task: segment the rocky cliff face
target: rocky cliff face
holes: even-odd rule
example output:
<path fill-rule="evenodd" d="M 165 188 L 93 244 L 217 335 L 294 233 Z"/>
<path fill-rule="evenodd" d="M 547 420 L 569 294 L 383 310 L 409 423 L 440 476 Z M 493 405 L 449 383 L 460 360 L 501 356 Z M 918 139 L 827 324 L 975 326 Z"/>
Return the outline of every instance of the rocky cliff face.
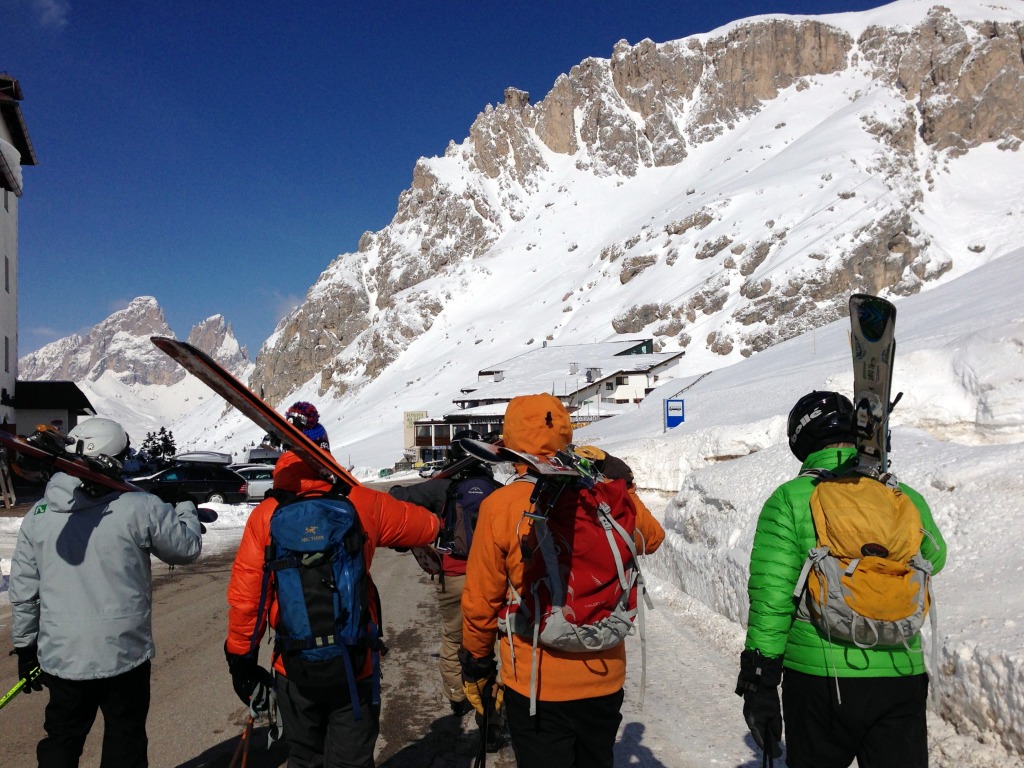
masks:
<path fill-rule="evenodd" d="M 19 359 L 19 378 L 23 380 L 67 380 L 81 383 L 98 381 L 105 373 L 111 373 L 126 385 L 172 385 L 185 377 L 184 369 L 156 348 L 149 339 L 152 335 L 174 336 L 167 323 L 162 309 L 154 297 L 140 297 L 133 300 L 127 308 L 114 313 L 83 335 L 74 335 L 51 343 L 34 352 Z M 217 314 L 196 326 L 189 335 L 189 341 L 213 356 L 231 370 L 240 371 L 248 362 L 247 351 L 239 346 L 223 317 Z"/>
<path fill-rule="evenodd" d="M 523 91 L 507 89 L 503 104 L 483 110 L 462 145 L 450 144 L 443 158 L 420 159 L 389 227 L 363 236 L 357 253 L 339 255 L 311 289 L 304 304 L 284 320 L 258 354 L 252 384 L 274 403 L 311 380 L 321 394 L 339 396 L 374 379 L 432 327 L 458 289 L 466 263 L 520 260 L 533 248 L 549 249 L 556 262 L 575 264 L 581 279 L 559 290 L 567 312 L 595 337 L 618 333 L 654 335 L 660 348 L 701 348 L 719 356 L 746 355 L 843 315 L 850 290 L 910 294 L 986 246 L 973 243 L 966 253 L 946 239 L 927 214 L 928 195 L 950 162 L 987 144 L 1015 156 L 1024 133 L 1024 23 L 1018 18 L 990 21 L 984 6 L 970 5 L 971 14 L 907 1 L 889 6 L 899 21 L 850 23 L 850 17 L 766 18 L 731 25 L 720 32 L 663 43 L 617 44 L 609 59 L 588 59 L 558 78 L 545 98 L 534 105 Z M 615 187 L 641 178 L 661 181 L 670 171 L 686 186 L 670 198 L 653 199 L 646 217 L 635 211 L 587 240 L 553 245 L 551 231 L 567 231 L 586 203 L 573 190 L 584 183 Z M 749 234 L 750 203 L 770 186 L 765 168 L 790 169 L 795 148 L 813 134 L 823 147 L 836 142 L 852 124 L 871 143 L 857 155 L 837 147 L 834 165 L 794 181 L 788 205 L 762 214 L 757 235 Z M 649 287 L 650 301 L 586 307 L 583 294 L 626 283 Z M 831 104 L 816 125 L 790 125 L 783 102 L 798 101 L 803 93 Z M 729 157 L 735 174 L 712 188 L 706 156 L 740 142 L 758 151 Z M 822 213 L 847 206 L 850 215 L 817 240 L 805 235 Z M 554 323 L 536 332 L 556 340 L 569 325 Z"/>
<path fill-rule="evenodd" d="M 229 370 L 236 373 L 242 371 L 249 363 L 248 352 L 245 347 L 240 346 L 234 335 L 232 327 L 223 316 L 218 314 L 210 317 L 193 327 L 188 336 L 187 342 L 209 354 L 222 365 Z"/>

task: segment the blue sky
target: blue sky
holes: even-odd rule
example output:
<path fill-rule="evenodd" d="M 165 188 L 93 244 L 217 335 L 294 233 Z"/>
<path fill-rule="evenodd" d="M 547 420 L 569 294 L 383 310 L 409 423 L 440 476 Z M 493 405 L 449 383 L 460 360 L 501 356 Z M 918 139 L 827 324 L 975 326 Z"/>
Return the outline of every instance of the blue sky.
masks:
<path fill-rule="evenodd" d="M 141 294 L 157 297 L 175 334 L 184 339 L 193 325 L 216 313 L 224 315 L 251 356 L 337 254 L 355 250 L 361 233 L 388 225 L 418 157 L 442 154 L 450 139 L 460 143 L 485 105 L 500 103 L 507 85 L 529 91 L 534 103 L 545 96 L 557 77 L 588 56 L 607 58 L 618 39 L 666 41 L 711 30 L 730 21 L 761 13 L 819 14 L 878 7 L 878 0 L 723 0 L 711 3 L 554 0 L 550 2 L 289 2 L 235 1 L 171 3 L 150 0 L 0 0 L 5 30 L 0 69 L 19 79 L 25 98 L 21 105 L 40 164 L 25 169 L 19 221 L 19 355 L 56 339 L 86 330 Z"/>

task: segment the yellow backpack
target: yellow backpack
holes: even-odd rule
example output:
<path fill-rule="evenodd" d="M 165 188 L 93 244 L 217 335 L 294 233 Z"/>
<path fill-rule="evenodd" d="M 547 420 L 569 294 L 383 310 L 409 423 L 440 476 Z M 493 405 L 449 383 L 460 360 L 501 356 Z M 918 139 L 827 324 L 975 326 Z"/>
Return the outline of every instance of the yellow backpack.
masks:
<path fill-rule="evenodd" d="M 925 533 L 918 508 L 901 490 L 860 474 L 836 475 L 818 469 L 808 472 L 819 478 L 809 501 L 818 545 L 810 550 L 793 595 L 799 600 L 797 617 L 808 620 L 831 640 L 849 641 L 861 648 L 907 644 L 921 628 L 931 606 L 930 582 L 932 566 L 919 552 Z"/>

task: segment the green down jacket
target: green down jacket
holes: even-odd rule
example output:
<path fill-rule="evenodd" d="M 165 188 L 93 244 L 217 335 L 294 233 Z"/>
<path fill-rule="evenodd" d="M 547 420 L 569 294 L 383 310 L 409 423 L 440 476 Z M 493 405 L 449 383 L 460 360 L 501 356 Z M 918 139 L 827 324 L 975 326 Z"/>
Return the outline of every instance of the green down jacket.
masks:
<path fill-rule="evenodd" d="M 817 545 L 809 501 L 816 482 L 813 477 L 798 477 L 779 486 L 765 504 L 759 516 L 752 549 L 748 584 L 749 610 L 745 649 L 758 650 L 765 656 L 775 658 L 784 655 L 784 667 L 811 675 L 847 677 L 890 677 L 919 674 L 925 671 L 920 635 L 915 636 L 907 648 L 902 645 L 862 649 L 852 644 L 829 640 L 809 622 L 797 619 L 793 591 L 809 550 Z M 924 499 L 912 489 L 900 483 L 901 488 L 919 509 L 926 534 L 922 546 L 922 555 L 933 565 L 933 575 L 940 571 L 946 560 L 945 544 Z M 855 448 L 828 448 L 809 454 L 801 469 L 816 468 L 841 472 L 852 463 L 856 454 Z"/>

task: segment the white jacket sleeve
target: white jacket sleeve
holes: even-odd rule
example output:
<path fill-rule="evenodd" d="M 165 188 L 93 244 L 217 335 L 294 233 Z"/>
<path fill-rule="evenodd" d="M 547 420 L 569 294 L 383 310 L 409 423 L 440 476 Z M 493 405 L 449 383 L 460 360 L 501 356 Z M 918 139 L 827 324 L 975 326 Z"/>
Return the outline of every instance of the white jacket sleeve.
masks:
<path fill-rule="evenodd" d="M 13 556 L 9 585 L 9 596 L 12 607 L 12 634 L 14 647 L 26 647 L 36 643 L 39 629 L 40 605 L 39 589 L 40 585 L 40 574 L 35 551 L 31 538 L 27 535 L 26 524 L 31 526 L 31 516 L 26 516 L 22 522 Z"/>
<path fill-rule="evenodd" d="M 192 502 L 179 502 L 176 506 L 162 501 L 155 496 L 146 494 L 150 503 L 147 531 L 151 553 L 164 562 L 172 565 L 192 563 L 199 558 L 202 548 L 201 530 L 196 507 Z"/>

